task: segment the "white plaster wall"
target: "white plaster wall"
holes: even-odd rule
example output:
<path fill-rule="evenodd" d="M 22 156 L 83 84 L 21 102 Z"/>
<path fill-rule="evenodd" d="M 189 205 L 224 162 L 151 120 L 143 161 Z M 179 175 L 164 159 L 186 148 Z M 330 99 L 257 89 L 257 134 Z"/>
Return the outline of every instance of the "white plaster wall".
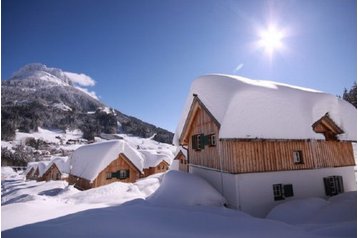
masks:
<path fill-rule="evenodd" d="M 172 164 L 170 165 L 169 170 L 177 170 L 178 172 L 179 168 L 179 162 L 181 161 L 177 160 L 173 160 Z"/>
<path fill-rule="evenodd" d="M 314 197 L 326 197 L 324 187 L 323 177 L 338 175 L 343 177 L 344 187 L 345 191 L 356 191 L 356 183 L 353 166 L 347 167 L 331 168 L 327 168 L 311 170 L 301 170 L 274 172 L 260 173 L 236 174 L 237 175 L 223 173 L 222 177 L 220 172 L 204 168 L 190 166 L 190 173 L 196 174 L 204 178 L 226 198 L 230 207 L 237 208 L 254 216 L 263 217 L 275 206 L 282 202 L 297 198 Z M 293 184 L 294 196 L 281 201 L 274 201 L 272 184 Z"/>
<path fill-rule="evenodd" d="M 189 168 L 189 173 L 192 173 L 199 176 L 203 178 L 225 197 L 227 201 L 227 204 L 231 207 L 236 208 L 239 206 L 237 205 L 238 199 L 238 191 L 236 188 L 237 178 L 236 180 L 236 175 L 225 173 L 221 173 L 215 170 L 212 170 L 208 168 L 199 167 L 190 165 Z"/>

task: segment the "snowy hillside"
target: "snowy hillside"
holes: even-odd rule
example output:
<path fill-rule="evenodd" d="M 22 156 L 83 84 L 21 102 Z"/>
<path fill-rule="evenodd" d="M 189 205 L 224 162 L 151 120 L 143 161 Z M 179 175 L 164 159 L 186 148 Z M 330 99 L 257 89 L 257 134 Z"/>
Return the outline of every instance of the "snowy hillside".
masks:
<path fill-rule="evenodd" d="M 266 219 L 255 218 L 237 210 L 228 209 L 222 206 L 224 200 L 219 193 L 203 180 L 192 175 L 174 171 L 170 171 L 164 175 L 160 174 L 143 179 L 133 184 L 114 183 L 106 186 L 81 192 L 63 182 L 25 182 L 20 175 L 16 174 L 8 169 L 2 168 L 2 237 L 60 237 L 164 237 L 207 237 L 290 237 L 294 238 L 323 237 L 356 237 L 356 193 L 345 193 L 327 200 L 311 198 L 284 203 L 273 209 Z"/>
<path fill-rule="evenodd" d="M 163 142 L 171 143 L 173 135 L 172 133 L 163 129 L 142 121 L 136 118 L 124 114 L 117 110 L 110 108 L 100 101 L 91 87 L 95 85 L 95 81 L 85 74 L 79 73 L 69 72 L 56 68 L 51 68 L 41 64 L 30 64 L 23 67 L 13 74 L 11 78 L 7 80 L 2 80 L 1 86 L 2 126 L 1 134 L 2 140 L 10 141 L 14 139 L 16 130 L 23 132 L 37 131 L 39 127 L 48 129 L 71 130 L 80 129 L 83 133 L 83 138 L 92 140 L 94 136 L 98 136 L 102 133 L 110 134 L 117 133 L 122 133 L 134 135 L 142 137 L 149 137 L 155 134 L 155 140 Z"/>

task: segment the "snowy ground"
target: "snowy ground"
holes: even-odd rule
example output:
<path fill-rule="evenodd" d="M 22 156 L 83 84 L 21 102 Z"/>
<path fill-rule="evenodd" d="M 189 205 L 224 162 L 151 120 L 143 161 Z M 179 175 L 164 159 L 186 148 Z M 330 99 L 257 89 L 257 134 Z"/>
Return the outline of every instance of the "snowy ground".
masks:
<path fill-rule="evenodd" d="M 357 224 L 356 219 L 356 192 L 339 195 L 328 200 L 317 198 L 300 199 L 281 204 L 272 210 L 266 219 L 255 218 L 239 211 L 223 208 L 224 198 L 203 180 L 195 176 L 173 171 L 149 177 L 132 184 L 116 183 L 98 188 L 85 191 L 79 191 L 63 182 L 56 181 L 44 182 L 24 181 L 22 176 L 16 174 L 8 169 L 2 168 L 2 227 L 2 237 L 52 237 L 154 237 L 159 238 L 164 237 L 267 237 L 356 237 Z"/>

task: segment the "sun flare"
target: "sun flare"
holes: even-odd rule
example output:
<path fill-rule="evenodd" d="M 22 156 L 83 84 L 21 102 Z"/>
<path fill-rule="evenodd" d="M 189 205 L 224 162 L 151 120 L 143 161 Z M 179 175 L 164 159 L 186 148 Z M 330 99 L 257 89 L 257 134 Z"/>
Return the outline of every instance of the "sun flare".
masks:
<path fill-rule="evenodd" d="M 260 36 L 259 43 L 258 41 L 260 47 L 264 49 L 268 54 L 272 55 L 274 52 L 275 51 L 280 49 L 283 45 L 282 40 L 284 37 L 284 35 L 282 31 L 278 29 L 274 26 L 269 26 L 267 29 L 263 30 L 259 33 L 259 38 Z"/>

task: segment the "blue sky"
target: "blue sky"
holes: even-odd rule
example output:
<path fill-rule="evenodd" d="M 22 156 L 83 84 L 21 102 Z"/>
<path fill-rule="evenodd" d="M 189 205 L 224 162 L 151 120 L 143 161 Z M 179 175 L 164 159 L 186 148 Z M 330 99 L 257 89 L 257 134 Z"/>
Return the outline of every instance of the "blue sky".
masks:
<path fill-rule="evenodd" d="M 2 36 L 1 57 L 1 77 L 6 80 L 19 68 L 26 64 L 36 62 L 68 71 L 87 74 L 97 82 L 90 90 L 95 91 L 102 101 L 124 113 L 134 116 L 174 132 L 183 108 L 192 80 L 203 74 L 216 73 L 235 74 L 255 79 L 271 80 L 320 90 L 340 96 L 344 88 L 350 88 L 357 77 L 357 8 L 355 0 L 282 0 L 278 1 L 248 0 L 237 1 L 229 0 L 127 0 L 63 0 L 59 1 L 41 0 L 2 0 L 1 26 Z M 283 48 L 275 51 L 271 57 L 261 48 L 253 47 L 259 38 L 259 29 L 265 29 L 271 22 L 286 33 L 282 40 Z"/>

